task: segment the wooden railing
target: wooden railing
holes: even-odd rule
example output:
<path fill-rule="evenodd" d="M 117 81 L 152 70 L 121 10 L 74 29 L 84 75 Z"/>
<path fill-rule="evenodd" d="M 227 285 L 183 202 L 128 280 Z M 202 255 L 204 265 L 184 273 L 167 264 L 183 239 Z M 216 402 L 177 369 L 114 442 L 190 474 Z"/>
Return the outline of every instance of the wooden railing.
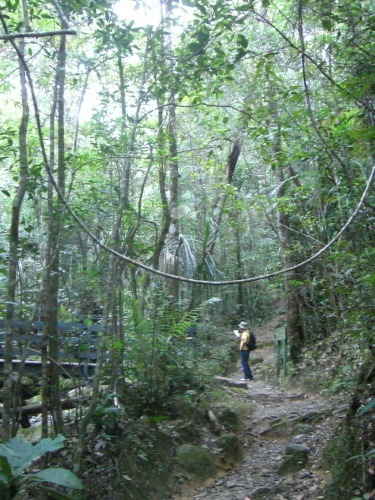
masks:
<path fill-rule="evenodd" d="M 57 327 L 60 334 L 59 342 L 60 346 L 59 353 L 59 361 L 58 365 L 62 375 L 69 376 L 77 376 L 81 375 L 88 376 L 94 371 L 97 357 L 98 341 L 101 330 L 101 325 L 97 323 L 90 325 L 84 323 L 62 322 L 58 322 Z M 12 322 L 13 334 L 13 367 L 16 371 L 20 364 L 20 359 L 22 355 L 33 359 L 27 359 L 24 369 L 28 373 L 40 372 L 41 368 L 40 356 L 43 340 L 43 335 L 44 321 L 38 321 L 32 322 L 16 320 Z M 0 318 L 0 371 L 2 371 L 4 360 L 3 361 L 5 342 L 5 321 Z M 105 359 L 109 359 L 109 354 L 102 355 Z"/>
<path fill-rule="evenodd" d="M 98 338 L 102 326 L 98 324 L 88 325 L 81 323 L 68 323 L 60 322 L 56 325 L 60 333 L 59 344 L 60 344 L 59 359 L 93 359 L 97 357 Z M 13 356 L 17 358 L 24 354 L 28 356 L 38 356 L 42 347 L 44 322 L 40 321 L 36 321 L 31 323 L 26 321 L 14 321 L 12 325 L 14 330 L 13 337 Z M 5 335 L 5 321 L 0 318 L 0 357 L 4 355 Z"/>

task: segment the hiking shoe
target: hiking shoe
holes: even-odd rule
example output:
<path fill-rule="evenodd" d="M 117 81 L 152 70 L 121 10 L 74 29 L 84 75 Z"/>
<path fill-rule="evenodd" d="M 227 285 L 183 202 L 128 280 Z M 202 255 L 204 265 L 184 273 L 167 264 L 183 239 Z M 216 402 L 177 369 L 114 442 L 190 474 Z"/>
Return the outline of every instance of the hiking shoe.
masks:
<path fill-rule="evenodd" d="M 251 381 L 254 379 L 246 378 L 242 378 L 241 381 Z"/>

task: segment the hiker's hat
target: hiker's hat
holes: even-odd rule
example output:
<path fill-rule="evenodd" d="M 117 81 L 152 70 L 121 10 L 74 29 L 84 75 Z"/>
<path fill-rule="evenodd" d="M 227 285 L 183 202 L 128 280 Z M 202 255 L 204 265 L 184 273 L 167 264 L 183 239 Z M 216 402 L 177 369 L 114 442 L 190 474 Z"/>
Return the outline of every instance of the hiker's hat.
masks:
<path fill-rule="evenodd" d="M 238 326 L 240 328 L 244 329 L 248 328 L 248 324 L 247 323 L 242 321 Z"/>

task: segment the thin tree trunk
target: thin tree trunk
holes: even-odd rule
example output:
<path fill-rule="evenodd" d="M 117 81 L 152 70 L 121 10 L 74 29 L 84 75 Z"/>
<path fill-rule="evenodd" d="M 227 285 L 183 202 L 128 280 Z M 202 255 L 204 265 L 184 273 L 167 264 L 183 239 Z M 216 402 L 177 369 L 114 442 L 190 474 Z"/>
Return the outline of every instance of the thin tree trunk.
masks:
<path fill-rule="evenodd" d="M 154 250 L 153 259 L 153 267 L 158 270 L 159 267 L 160 257 L 171 222 L 171 214 L 169 208 L 167 193 L 167 182 L 166 163 L 162 153 L 164 145 L 165 136 L 163 128 L 163 124 L 164 120 L 163 115 L 164 106 L 159 100 L 158 107 L 159 108 L 158 115 L 158 123 L 159 131 L 157 141 L 160 154 L 160 158 L 158 171 L 159 183 L 159 190 L 162 207 L 162 221 L 160 226 L 159 237 Z"/>
<path fill-rule="evenodd" d="M 167 95 L 164 91 L 158 99 L 158 134 L 157 138 L 159 161 L 159 190 L 162 207 L 162 221 L 153 256 L 153 268 L 159 268 L 162 251 L 165 250 L 164 261 L 165 270 L 171 274 L 178 274 L 179 270 L 178 262 L 179 240 L 179 169 L 177 145 L 177 121 L 175 99 L 173 92 L 168 98 L 168 126 L 165 126 L 165 114 Z M 154 54 L 154 62 L 155 81 L 157 81 L 160 68 L 168 68 L 168 56 L 171 56 L 172 48 L 172 38 L 168 35 L 161 39 L 161 60 L 157 61 L 156 54 Z M 167 32 L 169 28 L 167 20 L 173 9 L 173 0 L 160 0 L 160 9 L 165 11 L 163 17 L 163 26 Z M 169 293 L 172 297 L 172 302 L 177 301 L 179 296 L 179 282 L 175 280 L 168 280 L 167 284 Z M 165 143 L 169 148 L 169 162 L 164 159 Z M 168 168 L 169 166 L 169 185 L 167 177 Z M 169 187 L 169 201 L 167 194 Z M 149 277 L 145 280 L 149 283 Z"/>
<path fill-rule="evenodd" d="M 16 300 L 17 278 L 19 237 L 19 230 L 21 209 L 26 191 L 28 176 L 28 160 L 27 135 L 29 120 L 29 109 L 26 82 L 26 74 L 23 66 L 20 62 L 20 83 L 22 107 L 22 116 L 19 131 L 19 181 L 17 191 L 12 203 L 11 225 L 9 236 L 9 253 L 8 276 L 7 291 L 6 300 L 7 304 L 5 316 L 6 322 L 6 336 L 5 349 L 4 372 L 3 409 L 2 426 L 2 436 L 4 441 L 10 440 L 11 434 L 12 382 L 13 335 L 13 323 Z M 23 2 L 24 25 L 24 31 L 29 31 L 28 10 L 28 6 L 26 1 Z M 21 39 L 19 49 L 23 56 L 25 52 L 25 41 Z"/>
<path fill-rule="evenodd" d="M 128 134 L 126 125 L 127 121 L 124 69 L 120 54 L 118 58 L 118 64 L 120 79 L 120 86 L 122 121 L 122 140 L 125 156 L 121 171 L 119 204 L 112 232 L 112 244 L 115 249 L 121 250 L 121 233 L 124 214 L 130 206 L 129 194 L 130 180 L 133 159 L 132 157 L 135 147 L 144 88 L 148 63 L 148 57 L 149 45 L 147 44 L 145 49 L 141 79 L 139 84 L 133 124 Z M 112 312 L 112 339 L 118 347 L 112 351 L 112 385 L 119 395 L 123 394 L 125 386 L 123 364 L 125 346 L 124 341 L 124 333 L 121 328 L 123 311 L 122 307 L 121 290 L 124 286 L 124 274 L 125 268 L 124 263 L 118 261 L 117 257 L 110 255 L 110 268 L 107 283 L 107 288 L 109 300 L 108 306 Z M 128 232 L 128 237 L 126 241 L 127 253 L 133 255 L 133 241 L 136 231 Z M 135 281 L 130 275 L 130 286 L 137 286 Z M 136 287 L 132 292 L 136 295 Z"/>
<path fill-rule="evenodd" d="M 304 340 L 303 329 L 300 314 L 299 298 L 294 284 L 297 280 L 296 272 L 293 271 L 288 273 L 284 274 L 284 284 L 286 308 L 286 312 L 287 334 L 289 343 L 291 361 L 296 363 L 299 359 Z M 286 186 L 284 172 L 286 168 L 283 164 L 283 155 L 277 106 L 275 102 L 270 102 L 271 114 L 271 118 L 273 121 L 273 125 L 277 127 L 277 131 L 274 137 L 271 151 L 276 178 L 278 186 L 277 196 L 281 201 L 286 193 Z M 279 239 L 283 265 L 284 269 L 294 266 L 294 261 L 291 243 L 291 238 L 289 229 L 289 214 L 280 207 L 277 212 L 277 231 Z"/>
<path fill-rule="evenodd" d="M 58 300 L 60 277 L 60 241 L 62 226 L 62 222 L 64 215 L 64 207 L 59 198 L 57 198 L 57 214 L 55 234 L 56 238 L 54 265 L 54 275 L 52 279 L 54 283 L 55 303 L 55 316 L 54 335 L 49 335 L 49 351 L 50 357 L 57 362 L 51 364 L 51 389 L 50 401 L 53 412 L 56 434 L 64 434 L 64 425 L 61 402 L 58 364 L 59 354 L 59 332 L 57 328 L 58 316 Z M 66 35 L 62 35 L 60 41 L 57 70 L 60 74 L 58 92 L 58 184 L 61 194 L 65 193 L 66 166 L 65 161 L 65 80 L 66 54 Z M 63 23 L 62 29 L 65 27 Z"/>
<path fill-rule="evenodd" d="M 170 100 L 169 115 L 168 131 L 170 162 L 169 166 L 170 174 L 170 189 L 169 212 L 169 224 L 168 231 L 166 235 L 166 253 L 168 266 L 167 271 L 175 275 L 179 275 L 179 262 L 178 258 L 179 246 L 179 167 L 177 155 L 177 126 L 176 109 L 173 96 L 172 95 Z M 178 280 L 168 280 L 168 285 L 173 302 L 177 302 L 179 298 L 179 286 L 180 284 Z"/>
<path fill-rule="evenodd" d="M 227 193 L 223 190 L 217 197 L 212 206 L 212 229 L 210 230 L 207 228 L 203 243 L 202 255 L 200 261 L 197 266 L 197 275 L 203 278 L 210 277 L 207 273 L 207 263 L 209 260 L 213 260 L 213 254 L 219 234 L 220 226 L 227 197 Z M 226 165 L 226 183 L 231 185 L 237 163 L 241 152 L 242 144 L 242 139 L 236 139 L 232 144 Z M 194 308 L 198 303 L 202 302 L 202 295 L 205 290 L 202 286 L 198 286 L 193 286 L 195 291 L 192 295 L 192 299 L 190 303 L 190 309 Z"/>
<path fill-rule="evenodd" d="M 116 349 L 112 349 L 112 387 L 122 397 L 124 386 L 124 372 L 123 368 L 124 348 L 124 337 L 122 316 L 123 312 L 123 306 L 121 289 L 124 285 L 123 281 L 124 269 L 123 265 L 114 255 L 109 256 L 109 266 L 106 287 L 106 302 L 104 306 L 103 323 L 96 368 L 93 383 L 93 389 L 90 404 L 79 426 L 79 440 L 76 457 L 76 471 L 80 470 L 85 449 L 85 440 L 87 429 L 99 399 L 99 388 L 101 376 L 102 359 L 100 355 L 104 350 L 104 342 L 103 335 L 108 331 L 109 319 L 111 314 L 112 340 L 119 342 Z M 118 62 L 120 78 L 121 107 L 122 111 L 122 139 L 125 156 L 120 173 L 119 185 L 120 189 L 117 211 L 112 229 L 111 244 L 114 249 L 121 250 L 121 230 L 125 211 L 130 204 L 129 199 L 129 191 L 132 162 L 132 154 L 134 150 L 141 106 L 143 97 L 143 92 L 146 79 L 146 70 L 148 62 L 148 54 L 149 46 L 147 45 L 145 51 L 141 80 L 138 90 L 138 95 L 132 127 L 128 135 L 126 127 L 126 112 L 124 74 L 124 70 L 120 56 Z"/>
<path fill-rule="evenodd" d="M 158 179 L 159 191 L 162 209 L 162 218 L 154 249 L 152 260 L 152 265 L 154 269 L 159 269 L 160 263 L 160 257 L 165 244 L 166 239 L 171 223 L 171 214 L 167 194 L 167 165 L 163 154 L 164 148 L 164 143 L 166 139 L 164 128 L 164 98 L 158 98 L 158 128 L 157 141 L 158 149 L 157 151 L 159 159 L 158 168 Z M 143 299 L 141 307 L 141 313 L 144 313 L 146 306 L 145 299 L 146 295 L 146 291 L 149 287 L 151 280 L 150 274 L 146 274 L 143 289 Z"/>
<path fill-rule="evenodd" d="M 64 424 L 61 403 L 60 387 L 58 366 L 59 350 L 58 311 L 58 296 L 60 279 L 59 270 L 61 244 L 60 240 L 64 208 L 60 200 L 55 197 L 51 184 L 49 184 L 48 209 L 49 216 L 48 225 L 48 232 L 46 252 L 46 267 L 43 285 L 44 331 L 44 339 L 42 347 L 43 380 L 42 389 L 43 408 L 42 415 L 42 437 L 48 437 L 48 418 L 49 408 L 52 408 L 53 420 L 56 434 L 64 432 Z M 55 139 L 56 109 L 57 111 L 57 181 L 61 194 L 65 193 L 65 104 L 64 100 L 66 53 L 66 36 L 62 35 L 60 39 L 54 91 L 55 95 L 50 118 L 50 170 L 54 171 L 55 159 Z M 48 356 L 55 361 L 47 366 Z"/>
<path fill-rule="evenodd" d="M 202 263 L 208 256 L 212 257 L 218 236 L 223 213 L 223 212 L 227 197 L 227 193 L 224 191 L 219 194 L 213 205 L 212 214 L 213 212 L 213 223 L 214 227 L 209 241 L 204 249 Z M 236 139 L 233 143 L 228 158 L 226 168 L 226 180 L 227 184 L 231 184 L 237 163 L 241 152 L 242 144 L 242 139 Z"/>
<path fill-rule="evenodd" d="M 236 251 L 237 273 L 236 277 L 240 281 L 243 277 L 242 251 L 240 233 L 238 226 L 234 220 L 235 241 Z M 244 317 L 245 310 L 244 303 L 244 288 L 242 283 L 237 284 L 237 312 L 239 318 Z"/>
<path fill-rule="evenodd" d="M 299 360 L 304 340 L 303 329 L 301 320 L 299 299 L 295 284 L 298 279 L 297 272 L 293 271 L 284 275 L 284 284 L 286 307 L 287 336 L 289 343 L 291 361 L 295 363 Z M 279 209 L 277 213 L 277 223 L 278 233 L 283 264 L 284 269 L 291 267 L 295 264 L 291 248 L 290 234 L 288 229 L 289 225 L 289 218 L 287 213 Z M 282 184 L 278 192 L 278 197 L 282 199 L 285 194 L 283 168 L 279 168 L 276 173 L 276 178 L 278 183 Z"/>

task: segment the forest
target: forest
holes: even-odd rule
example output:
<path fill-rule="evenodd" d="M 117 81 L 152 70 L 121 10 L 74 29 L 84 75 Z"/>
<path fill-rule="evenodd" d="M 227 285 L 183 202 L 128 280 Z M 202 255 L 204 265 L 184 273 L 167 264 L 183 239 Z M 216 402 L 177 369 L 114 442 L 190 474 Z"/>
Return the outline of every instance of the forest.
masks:
<path fill-rule="evenodd" d="M 197 442 L 207 416 L 216 424 L 210 406 L 218 378 L 227 376 L 237 361 L 231 333 L 242 320 L 256 330 L 268 322 L 286 332 L 283 370 L 259 368 L 261 376 L 281 385 L 298 381 L 317 392 L 346 398 L 347 412 L 332 442 L 337 446 L 337 472 L 321 496 L 251 496 L 266 499 L 374 499 L 375 479 L 374 187 L 375 131 L 375 4 L 370 0 L 0 0 L 0 375 L 1 395 L 0 498 L 150 499 L 185 498 L 171 496 L 176 444 Z M 35 428 L 38 438 L 31 444 L 19 432 Z M 28 467 L 36 462 L 41 470 L 33 477 Z"/>

